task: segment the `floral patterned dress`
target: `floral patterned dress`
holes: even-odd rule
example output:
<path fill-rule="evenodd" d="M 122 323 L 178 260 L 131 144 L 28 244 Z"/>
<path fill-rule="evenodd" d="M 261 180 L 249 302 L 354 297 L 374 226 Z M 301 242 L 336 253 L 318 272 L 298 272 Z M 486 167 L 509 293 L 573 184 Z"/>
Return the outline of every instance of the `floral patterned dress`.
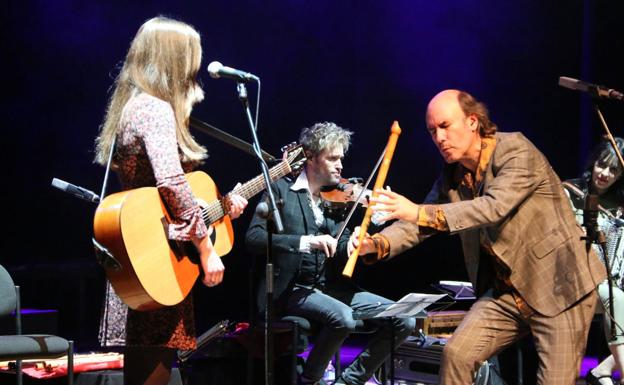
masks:
<path fill-rule="evenodd" d="M 168 227 L 168 235 L 170 239 L 185 241 L 202 237 L 207 234 L 207 228 L 201 217 L 201 212 L 184 177 L 184 173 L 190 171 L 195 164 L 181 164 L 173 109 L 169 103 L 145 93 L 141 93 L 129 99 L 123 111 L 116 145 L 115 160 L 117 171 L 124 190 L 147 186 L 157 187 L 173 218 Z M 178 305 L 152 311 L 141 312 L 128 309 L 114 293 L 108 284 L 99 336 L 102 346 L 117 346 L 121 345 L 142 346 L 159 346 L 186 350 L 195 348 L 195 335 L 192 299 L 190 295 Z"/>

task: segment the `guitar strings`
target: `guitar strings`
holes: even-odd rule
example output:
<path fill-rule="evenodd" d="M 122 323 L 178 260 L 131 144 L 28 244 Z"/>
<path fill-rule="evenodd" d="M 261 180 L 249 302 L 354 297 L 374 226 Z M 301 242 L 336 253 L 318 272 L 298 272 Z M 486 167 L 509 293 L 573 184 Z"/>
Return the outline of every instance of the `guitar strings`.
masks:
<path fill-rule="evenodd" d="M 222 200 L 217 200 L 212 202 L 202 209 L 202 220 L 209 225 L 215 222 L 226 214 L 223 205 Z M 266 188 L 265 182 L 261 175 L 248 182 L 232 191 L 234 193 L 240 193 L 240 195 L 250 197 Z M 290 165 L 286 163 L 283 163 L 269 170 L 269 176 L 272 182 L 276 176 L 283 173 Z"/>

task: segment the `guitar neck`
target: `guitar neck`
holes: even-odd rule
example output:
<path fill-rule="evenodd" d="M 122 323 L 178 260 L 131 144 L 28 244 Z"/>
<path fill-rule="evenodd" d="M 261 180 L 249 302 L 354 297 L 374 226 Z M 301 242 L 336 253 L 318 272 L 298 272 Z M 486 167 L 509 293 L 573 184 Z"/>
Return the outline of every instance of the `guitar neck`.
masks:
<path fill-rule="evenodd" d="M 231 191 L 230 194 L 238 194 L 248 200 L 262 191 L 267 188 L 263 175 L 261 174 L 252 179 Z M 222 199 L 211 201 L 203 210 L 203 217 L 206 224 L 209 225 L 217 221 L 226 215 L 226 214 Z M 287 161 L 283 161 L 269 170 L 269 177 L 271 182 L 272 182 L 286 175 L 291 172 L 291 167 Z"/>

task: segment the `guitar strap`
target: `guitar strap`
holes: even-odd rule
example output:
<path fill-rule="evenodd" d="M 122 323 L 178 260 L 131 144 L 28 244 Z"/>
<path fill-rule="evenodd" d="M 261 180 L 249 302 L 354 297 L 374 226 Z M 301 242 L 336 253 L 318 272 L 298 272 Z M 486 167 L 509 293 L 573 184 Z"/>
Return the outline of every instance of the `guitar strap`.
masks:
<path fill-rule="evenodd" d="M 92 238 L 92 243 L 94 247 L 96 260 L 103 268 L 118 271 L 123 267 L 108 249 L 97 241 L 93 236 Z M 112 163 L 112 159 L 116 143 L 116 135 L 115 135 L 112 142 L 103 182 L 100 197 L 100 203 L 104 199 L 108 182 L 108 176 L 109 178 Z"/>
<path fill-rule="evenodd" d="M 110 150 L 108 159 L 105 173 L 102 187 L 100 195 L 100 199 L 103 200 L 105 196 L 107 184 L 108 184 L 108 176 L 109 178 L 112 163 L 112 159 L 114 152 L 116 144 L 116 135 L 114 135 Z"/>

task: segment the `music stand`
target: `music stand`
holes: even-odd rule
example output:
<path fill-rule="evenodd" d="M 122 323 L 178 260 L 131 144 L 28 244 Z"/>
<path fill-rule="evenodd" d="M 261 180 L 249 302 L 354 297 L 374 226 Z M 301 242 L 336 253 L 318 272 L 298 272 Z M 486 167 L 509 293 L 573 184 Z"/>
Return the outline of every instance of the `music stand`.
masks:
<path fill-rule="evenodd" d="M 432 284 L 431 286 L 439 290 L 440 292 L 448 294 L 452 299 L 457 301 L 462 300 L 476 300 L 475 290 L 470 282 L 456 281 L 441 281 L 436 284 Z"/>
<path fill-rule="evenodd" d="M 365 310 L 358 310 L 353 312 L 353 318 L 357 320 L 384 319 L 390 326 L 391 335 L 390 342 L 390 384 L 394 384 L 394 328 L 392 322 L 394 318 L 408 318 L 413 317 L 422 318 L 426 316 L 424 309 L 447 295 L 448 294 L 433 294 L 409 293 L 398 301 L 393 303 L 380 303 L 373 307 Z M 441 303 L 442 307 L 444 308 L 453 303 Z M 385 378 L 381 380 L 385 383 Z"/>
<path fill-rule="evenodd" d="M 216 324 L 197 338 L 196 348 L 189 350 L 177 350 L 177 361 L 184 385 L 187 384 L 188 380 L 187 373 L 188 366 L 187 364 L 189 359 L 197 353 L 201 352 L 208 344 L 216 339 L 225 335 L 233 323 L 228 320 L 222 320 Z"/>

